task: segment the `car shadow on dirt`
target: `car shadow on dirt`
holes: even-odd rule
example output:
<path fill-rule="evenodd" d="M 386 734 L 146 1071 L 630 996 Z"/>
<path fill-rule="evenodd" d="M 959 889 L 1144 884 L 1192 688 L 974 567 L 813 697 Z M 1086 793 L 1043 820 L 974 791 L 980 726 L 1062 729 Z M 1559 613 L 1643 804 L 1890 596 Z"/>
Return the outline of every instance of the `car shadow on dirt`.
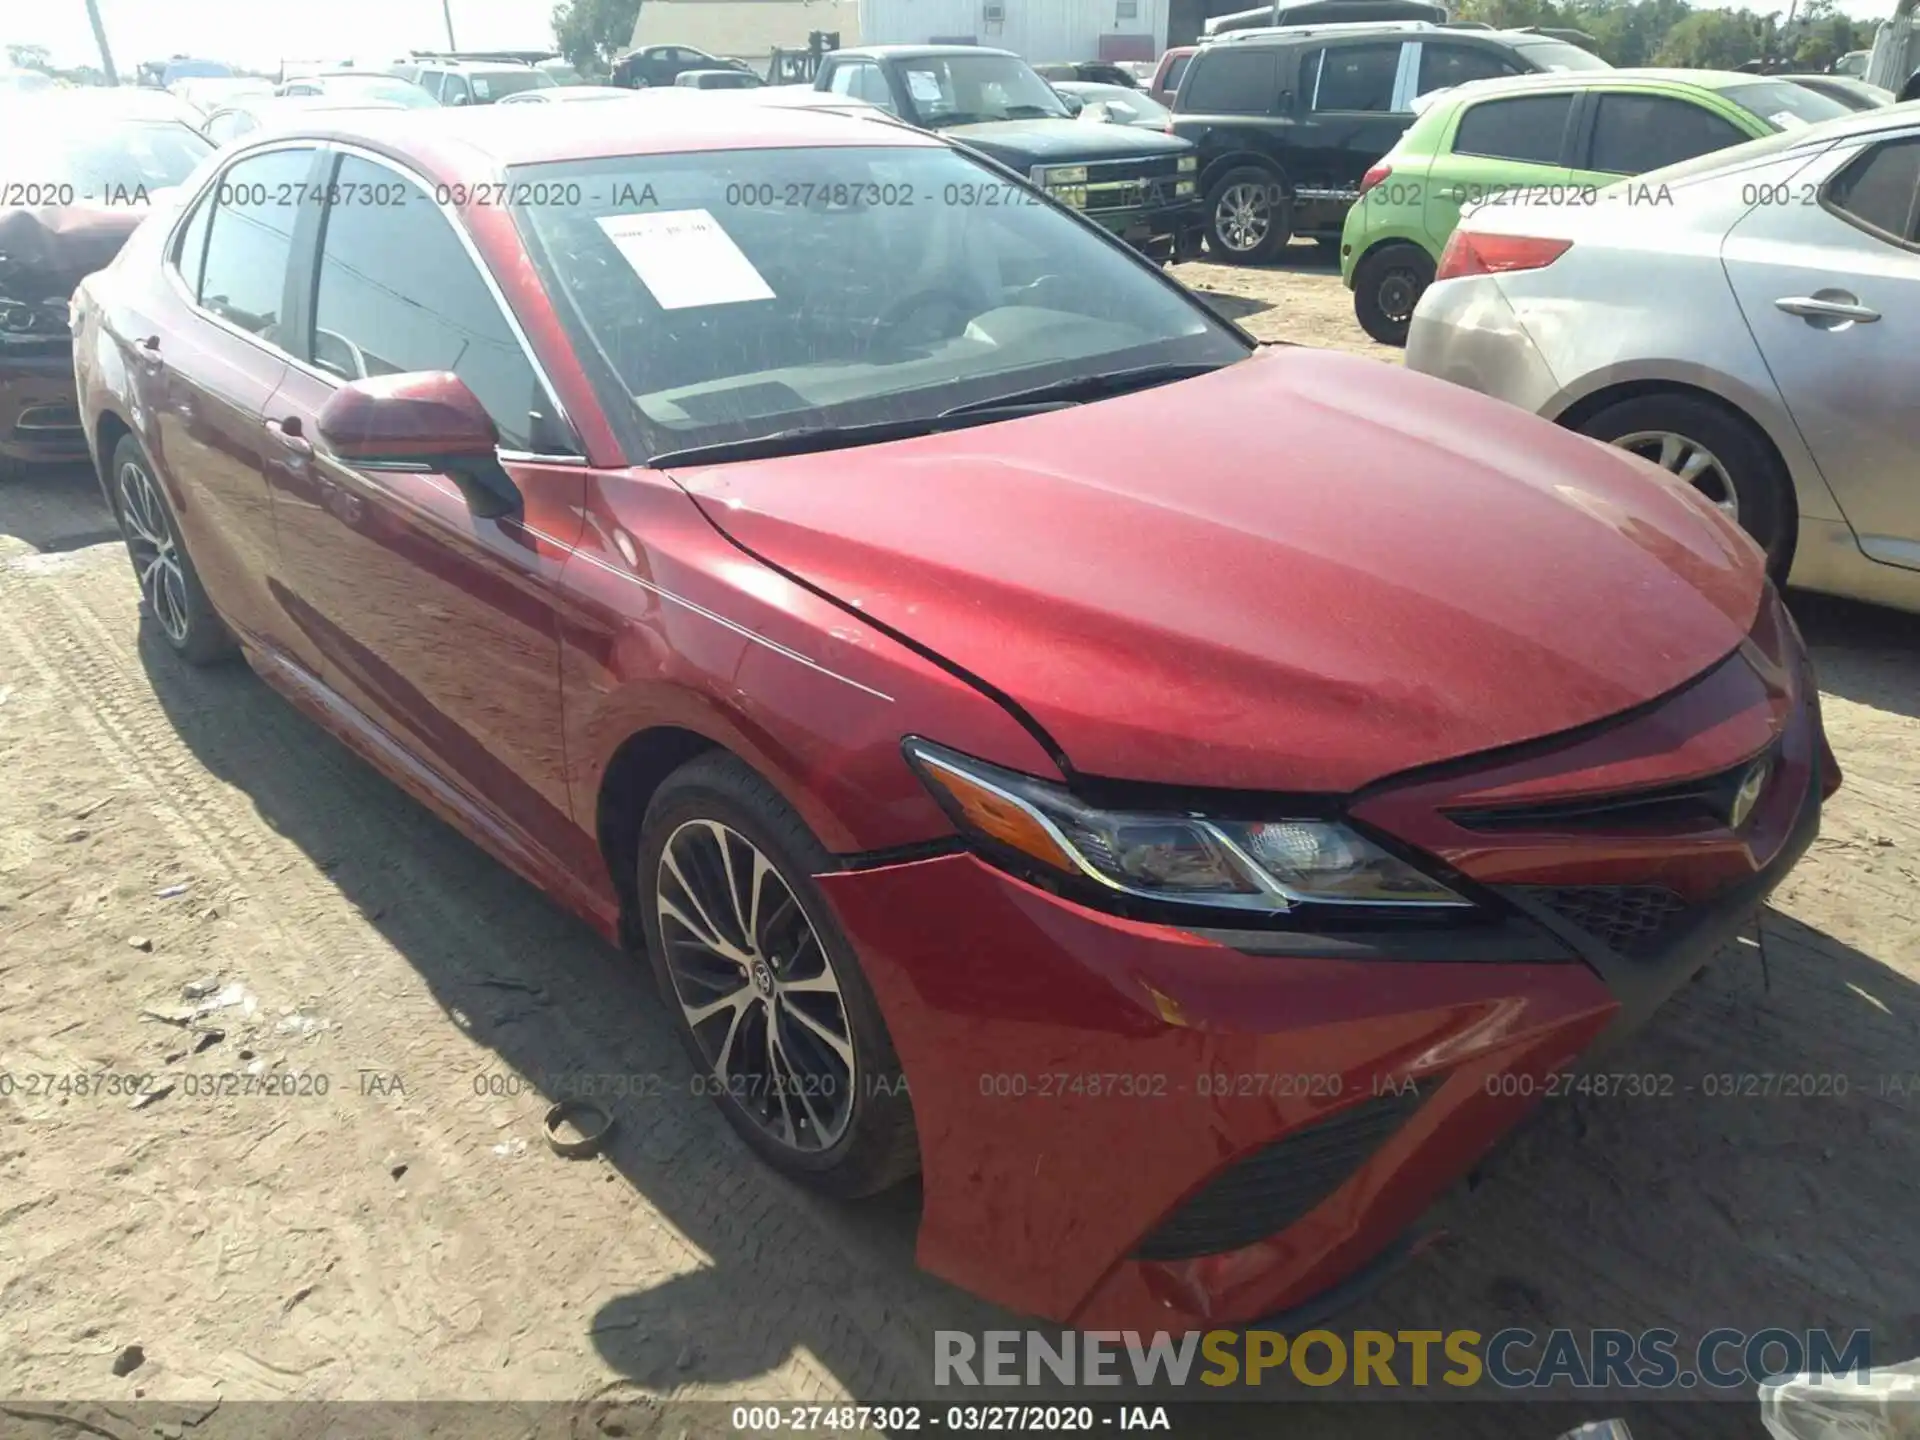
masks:
<path fill-rule="evenodd" d="M 1840 598 L 1795 592 L 1790 595 L 1790 607 L 1814 655 L 1821 688 L 1855 702 L 1920 719 L 1920 685 L 1915 684 L 1916 662 L 1920 662 L 1920 616 Z"/>
<path fill-rule="evenodd" d="M 0 536 L 12 536 L 41 553 L 55 553 L 120 539 L 117 525 L 103 498 L 91 467 L 80 465 L 34 466 L 0 480 Z"/>
<path fill-rule="evenodd" d="M 1875 959 L 1779 913 L 1768 913 L 1762 946 L 1740 946 L 1679 994 L 1606 1070 L 1642 1082 L 1551 1102 L 1473 1188 L 1438 1213 L 1454 1237 L 1333 1323 L 1377 1330 L 1673 1327 L 1688 1343 L 1712 1327 L 1872 1328 L 1882 1360 L 1920 1352 L 1920 1237 L 1906 1224 L 1920 1152 L 1920 989 Z M 1023 1322 L 918 1272 L 911 1264 L 919 1198 L 912 1187 L 856 1205 L 822 1202 L 771 1174 L 732 1134 L 702 1095 L 645 972 L 338 746 L 242 667 L 192 673 L 167 653 L 146 624 L 140 651 L 156 695 L 194 755 L 303 851 L 430 987 L 449 1019 L 556 1100 L 571 1075 L 653 1077 L 643 1091 L 604 1100 L 620 1121 L 605 1156 L 624 1181 L 709 1262 L 651 1287 L 612 1286 L 596 1303 L 584 1337 L 612 1369 L 652 1391 L 705 1383 L 782 1400 L 752 1385 L 802 1348 L 861 1402 L 928 1400 L 935 1329 L 1017 1328 Z M 1406 1434 L 1519 1434 L 1464 1405 L 1408 1416 Z M 1752 1433 L 1751 1391 L 1744 1406 L 1679 1407 L 1695 1417 L 1673 1434 Z M 1401 1433 L 1383 1411 L 1364 1433 Z M 1744 1430 L 1716 1432 L 1713 1427 L 1739 1409 Z"/>

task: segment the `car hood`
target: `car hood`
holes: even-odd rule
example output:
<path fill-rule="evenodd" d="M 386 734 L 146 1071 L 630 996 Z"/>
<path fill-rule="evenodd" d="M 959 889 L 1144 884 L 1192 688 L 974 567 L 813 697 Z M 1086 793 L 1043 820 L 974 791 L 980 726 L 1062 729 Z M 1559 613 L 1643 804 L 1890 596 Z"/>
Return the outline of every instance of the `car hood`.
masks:
<path fill-rule="evenodd" d="M 108 265 L 149 212 L 149 206 L 74 206 L 39 208 L 0 208 L 0 293 L 17 300 L 37 301 L 57 295 L 68 296 L 86 276 Z M 14 294 L 5 287 L 31 286 L 33 294 Z"/>
<path fill-rule="evenodd" d="M 1198 379 L 1054 412 L 880 446 L 684 470 L 675 476 L 718 527 L 744 548 L 968 672 L 1033 717 L 1081 774 L 1207 787 L 1340 793 L 1401 770 L 1552 734 L 1613 715 L 1683 684 L 1735 649 L 1754 620 L 1765 579 L 1760 552 L 1713 508 L 1642 461 L 1460 388 L 1357 356 L 1275 348 Z"/>
<path fill-rule="evenodd" d="M 971 146 L 1019 169 L 1030 163 L 1054 164 L 1107 161 L 1191 152 L 1192 142 L 1134 126 L 1103 126 L 1081 123 L 1075 119 L 1032 119 L 941 127 L 940 134 Z"/>

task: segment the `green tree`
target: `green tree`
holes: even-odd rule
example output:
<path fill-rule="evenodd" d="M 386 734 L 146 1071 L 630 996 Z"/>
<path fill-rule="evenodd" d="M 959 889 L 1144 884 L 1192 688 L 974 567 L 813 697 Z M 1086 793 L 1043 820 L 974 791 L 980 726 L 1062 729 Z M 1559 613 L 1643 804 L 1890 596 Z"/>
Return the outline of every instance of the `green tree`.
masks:
<path fill-rule="evenodd" d="M 48 47 L 36 44 L 9 43 L 4 46 L 8 60 L 14 68 L 51 73 L 50 54 Z"/>
<path fill-rule="evenodd" d="M 1749 11 L 1712 10 L 1694 12 L 1679 20 L 1667 33 L 1653 56 L 1653 64 L 1693 68 L 1731 70 L 1761 54 L 1764 39 L 1760 26 Z"/>
<path fill-rule="evenodd" d="M 552 11 L 552 24 L 557 46 L 566 59 L 584 74 L 604 72 L 619 55 L 630 47 L 642 0 L 562 0 Z"/>

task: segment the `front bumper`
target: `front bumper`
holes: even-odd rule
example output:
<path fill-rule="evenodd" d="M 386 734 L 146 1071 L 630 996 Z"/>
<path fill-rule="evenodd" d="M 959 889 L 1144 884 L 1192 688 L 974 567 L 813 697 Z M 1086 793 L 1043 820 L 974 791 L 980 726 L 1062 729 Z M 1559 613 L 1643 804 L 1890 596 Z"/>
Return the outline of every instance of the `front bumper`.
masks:
<path fill-rule="evenodd" d="M 1824 796 L 1838 784 L 1803 658 L 1781 663 L 1760 652 L 1787 641 L 1762 622 L 1753 642 L 1668 701 L 1601 733 L 1481 769 L 1384 786 L 1349 807 L 1354 818 L 1438 855 L 1510 917 L 1479 932 L 1331 937 L 1269 932 L 1192 932 L 1097 912 L 1012 877 L 965 853 L 821 877 L 821 884 L 860 953 L 911 1085 L 925 1172 L 919 1259 L 926 1269 L 1013 1309 L 1085 1328 L 1181 1330 L 1238 1325 L 1306 1307 L 1360 1277 L 1533 1108 L 1558 1075 L 1644 1019 L 1741 927 L 1814 838 Z M 1765 794 L 1739 831 L 1623 842 L 1556 831 L 1486 835 L 1456 823 L 1456 808 L 1662 783 L 1745 765 L 1762 752 L 1777 756 Z M 1669 927 L 1626 953 L 1554 908 L 1569 885 L 1627 890 L 1652 878 L 1673 887 L 1681 905 Z"/>
<path fill-rule="evenodd" d="M 60 462 L 86 459 L 87 447 L 78 407 L 71 352 L 26 358 L 0 356 L 0 457 L 25 462 Z"/>
<path fill-rule="evenodd" d="M 1205 208 L 1197 197 L 1191 200 L 1159 206 L 1083 211 L 1087 217 L 1134 247 L 1157 258 L 1169 258 L 1172 254 L 1197 252 L 1205 227 Z"/>

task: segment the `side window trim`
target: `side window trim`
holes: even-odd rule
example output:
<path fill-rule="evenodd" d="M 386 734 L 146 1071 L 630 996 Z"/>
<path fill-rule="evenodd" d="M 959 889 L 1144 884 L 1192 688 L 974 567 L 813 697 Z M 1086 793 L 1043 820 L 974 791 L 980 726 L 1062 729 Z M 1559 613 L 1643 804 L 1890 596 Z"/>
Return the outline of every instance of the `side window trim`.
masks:
<path fill-rule="evenodd" d="M 211 311 L 201 303 L 199 291 L 204 282 L 206 252 L 211 246 L 213 223 L 218 217 L 218 190 L 228 174 L 239 165 L 273 152 L 310 152 L 309 182 L 314 178 L 325 155 L 325 146 L 295 138 L 265 143 L 236 154 L 216 171 L 192 200 L 182 207 L 167 237 L 163 253 L 170 257 L 164 268 L 169 285 L 197 316 L 252 344 L 278 361 L 298 363 L 290 352 Z M 200 274 L 191 290 L 171 257 L 177 253 L 186 227 L 192 222 L 202 200 L 214 206 L 202 248 Z M 296 224 L 288 266 L 282 278 L 282 306 L 296 322 L 301 301 L 299 273 L 303 260 L 301 227 L 313 224 L 307 213 Z"/>
<path fill-rule="evenodd" d="M 340 160 L 348 155 L 385 169 L 414 185 L 429 199 L 445 224 L 449 226 L 508 327 L 552 410 L 562 437 L 574 447 L 571 451 L 537 453 L 505 448 L 515 458 L 584 465 L 589 464 L 579 430 L 492 273 L 454 210 L 436 199 L 435 187 L 423 176 L 388 156 L 337 140 L 322 147 L 328 156 L 328 176 L 336 174 Z M 296 262 L 306 264 L 305 282 L 298 300 L 299 333 L 305 337 L 305 348 L 311 353 L 314 303 L 319 278 L 320 240 L 325 226 L 316 225 L 310 250 L 296 253 Z M 335 386 L 342 383 L 339 376 L 315 367 L 308 358 L 289 357 L 304 372 Z M 331 206 L 314 208 L 324 214 Z"/>

